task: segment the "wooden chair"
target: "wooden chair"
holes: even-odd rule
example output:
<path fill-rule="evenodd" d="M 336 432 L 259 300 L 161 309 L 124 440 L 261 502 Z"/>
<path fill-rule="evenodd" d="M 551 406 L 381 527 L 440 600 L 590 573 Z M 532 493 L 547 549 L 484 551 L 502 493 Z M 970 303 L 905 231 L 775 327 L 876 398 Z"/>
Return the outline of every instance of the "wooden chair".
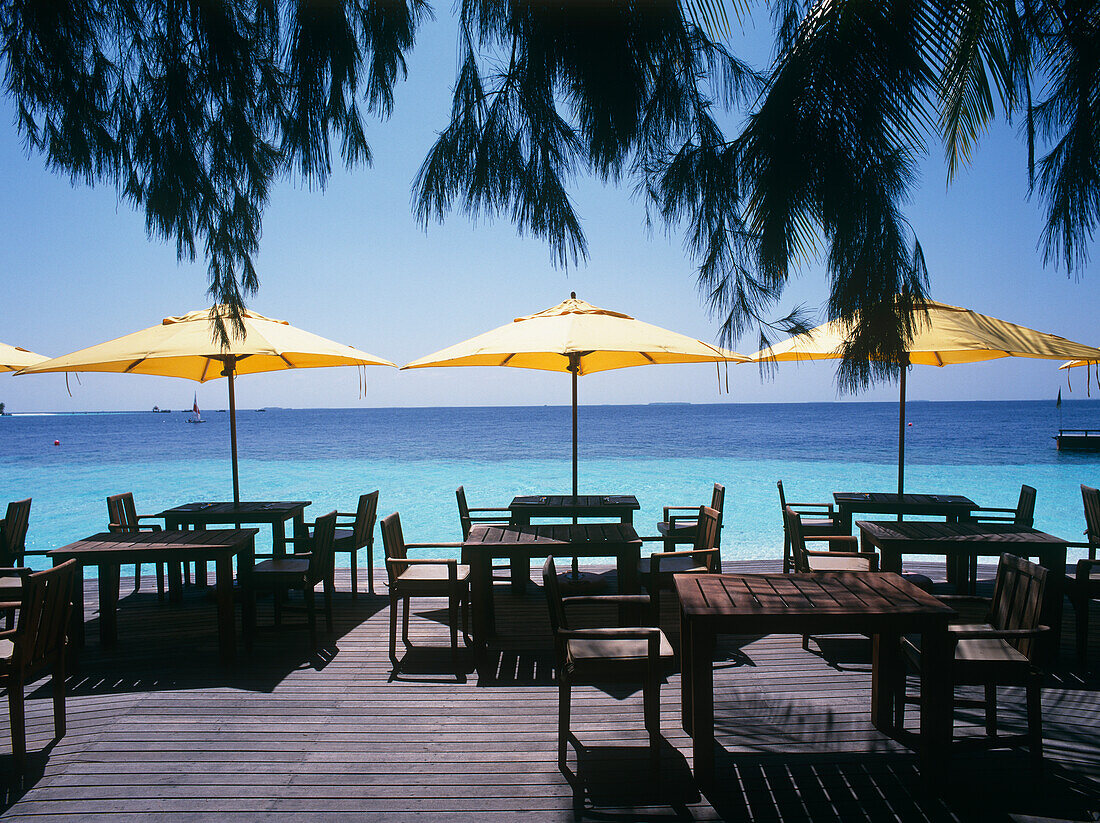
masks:
<path fill-rule="evenodd" d="M 611 604 L 646 612 L 652 607 L 648 595 L 595 595 L 562 597 L 553 556 L 545 560 L 542 575 L 554 640 L 559 687 L 558 764 L 564 771 L 566 760 L 566 746 L 570 733 L 571 685 L 594 685 L 624 682 L 642 684 L 645 728 L 649 732 L 654 779 L 659 778 L 660 702 L 660 683 L 664 666 L 673 658 L 673 650 L 667 638 L 659 628 L 639 626 L 635 627 L 574 629 L 569 626 L 566 607 L 572 605 Z"/>
<path fill-rule="evenodd" d="M 339 552 L 343 551 L 350 553 L 351 588 L 352 598 L 357 598 L 357 560 L 358 552 L 362 547 L 367 549 L 367 560 L 368 592 L 374 594 L 373 544 L 379 491 L 375 491 L 360 496 L 355 514 L 337 512 L 338 518 L 353 518 L 349 521 L 337 521 L 334 541 L 335 551 Z"/>
<path fill-rule="evenodd" d="M 381 525 L 390 596 L 389 653 L 395 674 L 402 665 L 396 654 L 396 628 L 399 606 L 404 603 L 402 623 L 402 641 L 407 651 L 412 646 L 409 637 L 409 602 L 412 597 L 446 597 L 448 601 L 448 620 L 454 669 L 460 680 L 465 680 L 465 671 L 460 661 L 458 641 L 458 630 L 460 611 L 464 643 L 468 645 L 468 618 L 470 594 L 470 566 L 459 564 L 455 559 L 415 559 L 407 557 L 409 549 L 448 548 L 461 548 L 461 543 L 426 543 L 410 544 L 405 542 L 398 513 L 394 513 L 382 519 Z"/>
<path fill-rule="evenodd" d="M 859 551 L 858 538 L 850 535 L 826 534 L 806 535 L 803 530 L 801 514 L 789 505 L 785 510 L 786 535 L 790 542 L 793 570 L 800 573 L 838 571 L 878 571 L 878 557 L 876 553 Z M 810 550 L 806 547 L 806 540 L 827 543 L 829 547 L 828 551 Z"/>
<path fill-rule="evenodd" d="M 695 544 L 699 506 L 664 506 L 663 511 L 663 520 L 657 524 L 657 530 L 664 540 L 664 552 L 675 552 L 677 544 Z M 716 482 L 713 487 L 710 508 L 718 512 L 717 533 L 713 547 L 720 548 L 722 521 L 724 506 L 725 487 Z M 679 515 L 673 512 L 682 512 Z"/>
<path fill-rule="evenodd" d="M 24 703 L 24 687 L 42 671 L 52 670 L 55 739 L 60 739 L 66 732 L 65 701 L 65 640 L 72 607 L 72 590 L 78 566 L 77 561 L 71 560 L 45 571 L 25 575 L 17 627 L 0 632 L 0 683 L 7 688 L 13 753 L 17 773 L 25 769 L 26 745 Z"/>
<path fill-rule="evenodd" d="M 694 519 L 694 542 L 691 550 L 653 552 L 650 557 L 639 560 L 639 577 L 651 597 L 656 621 L 660 619 L 660 590 L 672 588 L 672 578 L 674 574 L 721 573 L 721 556 L 717 543 L 721 513 L 712 508 L 700 506 Z M 664 536 L 657 538 L 643 538 L 644 541 L 665 540 Z"/>
<path fill-rule="evenodd" d="M 985 507 L 971 511 L 970 518 L 976 522 L 991 523 L 1009 523 L 1029 528 L 1033 528 L 1036 497 L 1036 489 L 1026 484 L 1022 484 L 1017 506 L 1012 508 Z M 965 583 L 972 593 L 977 576 L 977 555 L 973 555 L 968 559 L 969 567 L 968 577 Z"/>
<path fill-rule="evenodd" d="M 29 522 L 29 515 L 32 499 L 28 498 L 24 500 L 9 502 L 4 519 L 0 521 L 0 566 L 13 569 L 10 573 L 0 576 L 0 609 L 6 613 L 8 622 L 6 628 L 10 629 L 14 610 L 19 606 L 22 596 L 22 582 L 25 575 L 16 569 L 24 566 L 26 551 L 25 543 Z"/>
<path fill-rule="evenodd" d="M 463 539 L 467 539 L 473 524 L 508 525 L 510 521 L 510 509 L 506 507 L 485 507 L 469 508 L 464 488 L 461 484 L 456 490 L 456 496 Z M 520 564 L 519 558 L 505 559 L 506 565 L 494 563 L 491 568 L 491 574 L 498 571 L 506 571 L 515 588 L 522 590 L 530 578 L 530 568 Z"/>
<path fill-rule="evenodd" d="M 1021 744 L 1027 745 L 1036 766 L 1042 761 L 1041 673 L 1035 664 L 1040 636 L 1049 629 L 1039 623 L 1048 574 L 1048 569 L 1012 555 L 1002 554 L 999 563 L 987 623 L 950 625 L 949 632 L 954 648 L 950 677 L 953 685 L 983 685 L 985 693 L 983 701 L 952 699 L 954 705 L 984 705 L 986 738 L 967 738 L 966 744 L 992 748 Z M 997 735 L 996 688 L 1000 685 L 1025 686 L 1028 730 L 1026 735 L 1004 737 Z M 918 701 L 906 695 L 904 679 L 899 679 L 894 701 L 897 728 L 903 728 L 905 703 Z M 920 671 L 921 649 L 912 641 L 905 637 L 902 642 L 903 655 Z M 971 597 L 943 597 L 948 604 L 980 599 Z"/>
<path fill-rule="evenodd" d="M 306 543 L 310 550 L 306 552 L 299 552 L 283 557 L 274 557 L 258 563 L 252 570 L 252 584 L 257 592 L 268 591 L 273 593 L 275 625 L 281 625 L 282 599 L 289 589 L 298 589 L 302 592 L 309 630 L 311 646 L 316 650 L 317 642 L 315 607 L 315 586 L 322 582 L 325 608 L 326 628 L 330 634 L 333 630 L 332 607 L 332 596 L 334 588 L 334 544 L 337 513 L 333 511 L 315 520 L 310 538 L 289 538 L 287 542 Z"/>
<path fill-rule="evenodd" d="M 822 535 L 844 534 L 841 520 L 834 510 L 833 504 L 787 503 L 782 480 L 778 480 L 777 485 L 781 506 L 781 515 L 783 519 L 784 538 L 783 555 L 783 572 L 788 573 L 796 568 L 792 551 L 791 538 L 788 528 L 786 511 L 789 507 L 800 514 L 801 533 L 807 537 Z"/>
<path fill-rule="evenodd" d="M 109 518 L 108 531 L 116 533 L 137 533 L 143 531 L 159 532 L 163 528 L 158 524 L 141 524 L 141 520 L 155 519 L 148 515 L 137 515 L 133 493 L 124 493 L 106 497 Z M 165 563 L 154 563 L 157 582 L 158 598 L 164 598 Z M 135 565 L 135 591 L 140 589 L 141 575 L 141 563 Z"/>
<path fill-rule="evenodd" d="M 1068 543 L 1069 547 L 1088 549 L 1088 558 L 1077 561 L 1074 575 L 1066 578 L 1066 586 L 1067 594 L 1073 606 L 1076 620 L 1076 650 L 1079 663 L 1082 667 L 1086 666 L 1089 619 L 1089 605 L 1091 600 L 1100 598 L 1100 563 L 1097 559 L 1097 549 L 1100 544 L 1100 491 L 1082 484 L 1081 488 L 1086 524 L 1086 543 Z"/>

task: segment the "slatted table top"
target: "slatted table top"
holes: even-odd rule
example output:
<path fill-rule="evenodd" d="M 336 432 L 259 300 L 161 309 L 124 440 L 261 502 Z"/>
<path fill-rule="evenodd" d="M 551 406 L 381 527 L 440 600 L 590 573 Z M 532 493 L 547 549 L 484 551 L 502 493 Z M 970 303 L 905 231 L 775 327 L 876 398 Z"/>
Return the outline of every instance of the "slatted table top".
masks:
<path fill-rule="evenodd" d="M 464 548 L 474 548 L 484 546 L 528 546 L 533 544 L 543 546 L 576 546 L 610 544 L 629 544 L 641 542 L 632 525 L 620 523 L 596 523 L 592 524 L 554 524 L 511 526 L 477 524 L 472 527 L 468 538 L 464 543 Z"/>
<path fill-rule="evenodd" d="M 209 530 L 144 532 L 136 533 L 99 533 L 48 552 L 48 556 L 59 559 L 74 557 L 79 559 L 150 552 L 197 552 L 207 550 L 220 550 L 235 551 L 254 537 L 259 531 L 253 528 Z"/>
<path fill-rule="evenodd" d="M 217 520 L 224 522 L 233 518 L 255 522 L 258 519 L 280 518 L 287 519 L 303 511 L 305 507 L 311 505 L 311 501 L 244 501 L 239 503 L 211 501 L 213 502 L 192 502 L 160 512 L 155 517 L 168 517 L 177 521 L 213 522 Z"/>
<path fill-rule="evenodd" d="M 873 511 L 881 507 L 887 507 L 891 513 L 937 513 L 948 510 L 962 510 L 969 511 L 980 507 L 970 498 L 960 495 L 924 494 L 907 494 L 868 492 L 835 492 L 833 496 L 836 505 L 851 509 Z"/>
<path fill-rule="evenodd" d="M 543 512 L 562 513 L 572 513 L 592 510 L 596 513 L 606 512 L 635 511 L 640 509 L 640 504 L 634 495 L 532 495 L 514 497 L 509 507 L 513 511 L 530 512 L 533 516 Z"/>
<path fill-rule="evenodd" d="M 869 537 L 877 544 L 922 542 L 927 543 L 983 542 L 1023 543 L 1042 545 L 1065 546 L 1066 540 L 1037 530 L 1009 523 L 935 522 L 857 521 L 855 525 L 859 528 L 865 537 Z"/>
<path fill-rule="evenodd" d="M 717 575 L 675 575 L 674 580 L 683 614 L 688 617 L 788 617 L 802 620 L 829 615 L 859 616 L 916 615 L 947 618 L 955 611 L 894 573 L 830 573 L 813 574 Z"/>

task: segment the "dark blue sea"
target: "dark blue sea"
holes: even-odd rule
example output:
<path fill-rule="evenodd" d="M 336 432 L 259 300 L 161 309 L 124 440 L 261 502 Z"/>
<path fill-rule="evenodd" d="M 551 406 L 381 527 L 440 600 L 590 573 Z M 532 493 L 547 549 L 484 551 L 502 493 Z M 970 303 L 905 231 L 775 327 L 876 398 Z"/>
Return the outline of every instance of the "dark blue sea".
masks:
<path fill-rule="evenodd" d="M 782 544 L 775 480 L 783 479 L 790 498 L 827 501 L 833 491 L 892 491 L 897 485 L 898 409 L 891 403 L 836 403 L 588 406 L 580 407 L 580 492 L 598 494 L 635 493 L 643 506 L 635 521 L 640 533 L 653 533 L 663 505 L 696 505 L 707 501 L 714 481 L 728 487 L 723 552 L 727 559 L 779 556 Z M 568 493 L 570 486 L 570 408 L 547 407 L 265 410 L 237 413 L 242 499 L 314 501 L 307 516 L 352 509 L 359 493 L 380 488 L 380 515 L 399 510 L 409 541 L 452 541 L 460 538 L 453 489 L 463 483 L 473 506 L 503 506 L 516 494 Z M 0 419 L 0 500 L 34 497 L 28 546 L 51 549 L 105 528 L 105 496 L 133 490 L 142 514 L 193 501 L 231 498 L 228 413 L 206 411 L 204 425 L 188 425 L 186 413 L 156 414 L 152 412 L 5 416 Z M 1100 428 L 1100 401 L 1074 400 L 1057 409 L 1053 401 L 999 402 L 912 402 L 906 410 L 906 487 L 907 491 L 964 494 L 988 506 L 1014 506 L 1021 482 L 1038 487 L 1036 527 L 1075 540 L 1083 529 L 1079 484 L 1100 484 L 1100 456 L 1057 452 L 1052 437 L 1058 428 Z"/>

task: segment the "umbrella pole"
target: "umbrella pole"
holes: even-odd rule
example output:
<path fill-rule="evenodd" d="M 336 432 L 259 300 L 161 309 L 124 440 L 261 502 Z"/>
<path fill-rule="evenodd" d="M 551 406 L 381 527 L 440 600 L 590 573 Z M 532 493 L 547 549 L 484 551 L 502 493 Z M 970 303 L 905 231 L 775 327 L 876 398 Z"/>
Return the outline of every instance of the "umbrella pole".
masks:
<path fill-rule="evenodd" d="M 232 474 L 234 507 L 240 504 L 238 466 L 235 409 L 235 397 L 234 374 L 235 358 L 229 357 L 225 362 L 223 373 L 228 379 L 229 407 L 230 417 Z"/>
<path fill-rule="evenodd" d="M 578 427 L 577 422 L 579 354 L 569 354 L 572 389 L 571 402 L 572 410 L 572 493 L 575 499 L 578 495 Z M 572 578 L 575 582 L 580 577 L 578 556 L 573 556 L 572 561 Z M 574 514 L 573 521 L 574 525 L 578 523 L 578 519 Z"/>
<path fill-rule="evenodd" d="M 906 374 L 908 367 L 908 357 L 901 370 L 900 381 L 899 416 L 899 440 L 898 463 L 898 496 L 902 495 L 904 487 L 905 431 L 906 424 L 905 420 L 906 402 Z"/>

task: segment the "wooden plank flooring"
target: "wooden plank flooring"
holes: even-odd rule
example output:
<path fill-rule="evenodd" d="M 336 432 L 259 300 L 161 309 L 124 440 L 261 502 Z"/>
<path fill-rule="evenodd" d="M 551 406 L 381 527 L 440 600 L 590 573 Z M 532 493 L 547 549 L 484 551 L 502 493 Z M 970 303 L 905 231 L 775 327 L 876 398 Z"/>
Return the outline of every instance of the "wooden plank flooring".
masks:
<path fill-rule="evenodd" d="M 1026 750 L 955 755 L 947 784 L 933 789 L 922 784 L 912 752 L 870 727 L 869 643 L 861 638 L 822 638 L 803 651 L 800 637 L 725 637 L 714 662 L 719 788 L 700 796 L 690 776 L 690 741 L 679 725 L 680 675 L 671 672 L 662 689 L 662 778 L 658 786 L 648 775 L 640 692 L 574 688 L 573 727 L 584 750 L 570 749 L 568 777 L 556 765 L 557 691 L 544 600 L 537 586 L 520 598 L 497 586 L 499 639 L 491 648 L 494 676 L 459 681 L 448 670 L 444 602 L 415 601 L 408 671 L 393 678 L 387 654 L 388 600 L 380 595 L 349 598 L 346 572 L 338 581 L 334 631 L 320 656 L 310 656 L 305 627 L 272 628 L 270 604 L 260 604 L 261 630 L 254 649 L 231 668 L 218 665 L 214 604 L 192 588 L 179 608 L 158 603 L 151 580 L 121 603 L 118 647 L 107 651 L 98 646 L 95 582 L 86 583 L 89 644 L 68 690 L 68 734 L 54 745 L 48 680 L 27 689 L 29 773 L 22 783 L 12 775 L 10 755 L 0 755 L 4 777 L 3 819 L 200 820 L 234 815 L 234 819 L 503 820 L 552 821 L 573 819 L 575 801 L 586 817 L 608 820 L 853 820 L 1100 819 L 1100 678 L 1073 671 L 1071 608 L 1067 604 L 1061 668 L 1049 674 L 1043 700 L 1047 761 L 1042 776 L 1031 774 Z M 1002 688 L 1000 721 L 1008 733 L 1024 728 L 1023 694 Z M 981 732 L 980 709 L 958 709 L 958 731 Z M 1094 603 L 1091 660 L 1100 670 L 1100 609 Z M 662 622 L 676 643 L 675 597 L 665 596 Z M 774 563 L 727 564 L 727 571 L 776 571 Z M 2 711 L 0 741 L 8 741 L 7 712 Z"/>

